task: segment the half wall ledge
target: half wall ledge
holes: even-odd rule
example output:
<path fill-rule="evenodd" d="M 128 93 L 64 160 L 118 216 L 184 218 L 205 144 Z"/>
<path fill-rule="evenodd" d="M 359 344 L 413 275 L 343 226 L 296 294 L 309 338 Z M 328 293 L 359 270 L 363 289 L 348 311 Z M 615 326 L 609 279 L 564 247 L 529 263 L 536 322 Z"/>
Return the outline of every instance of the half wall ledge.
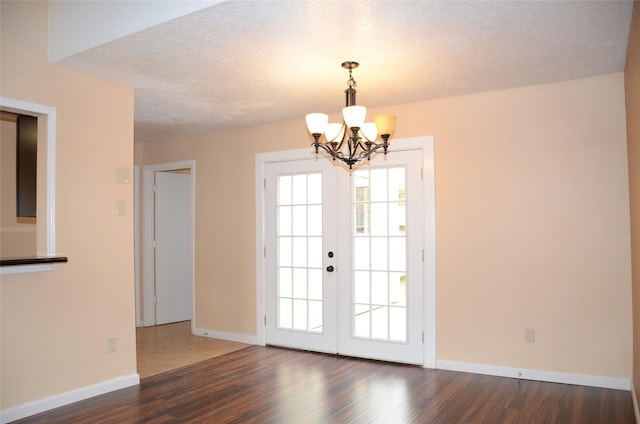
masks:
<path fill-rule="evenodd" d="M 68 258 L 63 256 L 37 256 L 33 257 L 6 258 L 0 259 L 0 267 L 10 266 L 27 265 L 46 264 L 57 263 L 61 263 L 68 262 Z"/>

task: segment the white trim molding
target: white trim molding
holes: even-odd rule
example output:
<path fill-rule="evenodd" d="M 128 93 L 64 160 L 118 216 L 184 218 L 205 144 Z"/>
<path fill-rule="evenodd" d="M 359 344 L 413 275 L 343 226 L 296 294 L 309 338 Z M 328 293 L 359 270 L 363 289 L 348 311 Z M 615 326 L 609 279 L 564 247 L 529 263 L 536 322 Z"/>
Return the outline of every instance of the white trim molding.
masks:
<path fill-rule="evenodd" d="M 253 345 L 257 345 L 257 336 L 255 335 L 238 333 L 234 333 L 219 331 L 197 328 L 192 328 L 192 334 L 199 336 L 201 336 L 218 339 L 248 344 Z"/>
<path fill-rule="evenodd" d="M 637 394 L 635 390 L 635 387 L 633 379 L 631 382 L 631 389 L 632 399 L 634 410 L 634 412 L 636 423 L 640 423 L 640 410 L 637 399 Z"/>
<path fill-rule="evenodd" d="M 627 378 L 620 378 L 567 373 L 539 370 L 518 368 L 481 364 L 444 360 L 436 360 L 436 368 L 439 369 L 503 377 L 576 385 L 622 390 L 630 391 L 631 387 L 631 380 Z"/>
<path fill-rule="evenodd" d="M 18 274 L 22 273 L 51 271 L 55 270 L 55 263 L 50 263 L 48 264 L 41 264 L 23 265 L 5 266 L 0 268 L 0 275 Z"/>
<path fill-rule="evenodd" d="M 49 397 L 33 401 L 4 410 L 0 412 L 0 423 L 4 424 L 36 414 L 106 393 L 140 384 L 140 378 L 138 374 L 131 374 L 88 386 Z"/>
<path fill-rule="evenodd" d="M 196 318 L 195 285 L 195 224 L 196 180 L 196 164 L 195 159 L 143 166 L 143 204 L 142 273 L 142 302 L 143 313 L 141 318 L 143 327 L 156 325 L 155 302 L 155 254 L 154 250 L 155 222 L 154 190 L 155 178 L 155 172 L 168 171 L 183 169 L 190 169 L 191 177 L 192 203 L 191 207 L 192 213 L 192 264 L 191 282 L 192 298 L 192 321 Z"/>

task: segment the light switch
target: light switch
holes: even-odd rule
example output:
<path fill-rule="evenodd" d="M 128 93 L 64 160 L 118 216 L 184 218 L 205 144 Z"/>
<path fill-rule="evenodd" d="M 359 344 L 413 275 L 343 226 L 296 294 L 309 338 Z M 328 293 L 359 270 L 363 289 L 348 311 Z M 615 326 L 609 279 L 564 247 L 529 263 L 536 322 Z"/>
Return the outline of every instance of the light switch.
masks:
<path fill-rule="evenodd" d="M 125 214 L 125 200 L 121 199 L 117 199 L 115 202 L 115 214 L 119 216 L 124 216 Z"/>
<path fill-rule="evenodd" d="M 115 169 L 115 180 L 116 184 L 129 184 L 129 169 L 127 168 L 120 167 Z"/>

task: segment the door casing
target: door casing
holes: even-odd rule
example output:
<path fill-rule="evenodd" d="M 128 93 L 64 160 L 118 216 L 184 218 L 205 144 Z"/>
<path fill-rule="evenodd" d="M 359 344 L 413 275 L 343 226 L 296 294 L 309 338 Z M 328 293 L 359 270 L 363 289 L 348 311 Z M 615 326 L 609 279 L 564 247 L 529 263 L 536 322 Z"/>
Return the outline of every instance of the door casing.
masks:
<path fill-rule="evenodd" d="M 192 192 L 192 203 L 191 207 L 192 215 L 191 226 L 192 252 L 192 261 L 191 292 L 193 309 L 192 314 L 192 329 L 195 328 L 195 316 L 196 316 L 194 279 L 195 261 L 195 191 L 196 177 L 195 160 L 183 161 L 144 166 L 143 171 L 143 240 L 143 280 L 142 284 L 143 326 L 152 326 L 156 324 L 156 319 L 154 298 L 155 294 L 154 237 L 155 218 L 154 195 L 153 189 L 155 172 L 185 169 L 190 169 L 192 180 L 191 188 Z"/>
<path fill-rule="evenodd" d="M 435 189 L 434 144 L 433 136 L 418 137 L 394 140 L 388 155 L 392 155 L 393 151 L 410 150 L 422 155 L 422 169 L 424 205 L 424 251 L 423 272 L 424 342 L 423 367 L 435 368 L 436 362 L 436 267 L 435 254 L 436 243 L 435 224 Z M 255 161 L 256 223 L 256 321 L 257 344 L 266 345 L 266 333 L 265 329 L 266 311 L 265 301 L 266 269 L 265 257 L 266 251 L 265 212 L 266 202 L 265 196 L 266 164 L 271 163 L 304 159 L 309 159 L 314 153 L 309 149 L 301 149 L 257 154 Z M 319 154 L 317 160 L 330 160 Z"/>

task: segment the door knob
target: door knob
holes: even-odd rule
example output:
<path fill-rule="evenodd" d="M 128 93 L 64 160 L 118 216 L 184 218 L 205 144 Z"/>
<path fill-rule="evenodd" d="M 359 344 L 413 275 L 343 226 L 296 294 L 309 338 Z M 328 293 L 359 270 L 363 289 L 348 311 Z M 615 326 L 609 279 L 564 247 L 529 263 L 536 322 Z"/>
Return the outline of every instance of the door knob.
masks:
<path fill-rule="evenodd" d="M 334 271 L 334 267 L 330 265 L 331 266 L 329 266 L 326 268 L 327 272 L 332 272 Z"/>

